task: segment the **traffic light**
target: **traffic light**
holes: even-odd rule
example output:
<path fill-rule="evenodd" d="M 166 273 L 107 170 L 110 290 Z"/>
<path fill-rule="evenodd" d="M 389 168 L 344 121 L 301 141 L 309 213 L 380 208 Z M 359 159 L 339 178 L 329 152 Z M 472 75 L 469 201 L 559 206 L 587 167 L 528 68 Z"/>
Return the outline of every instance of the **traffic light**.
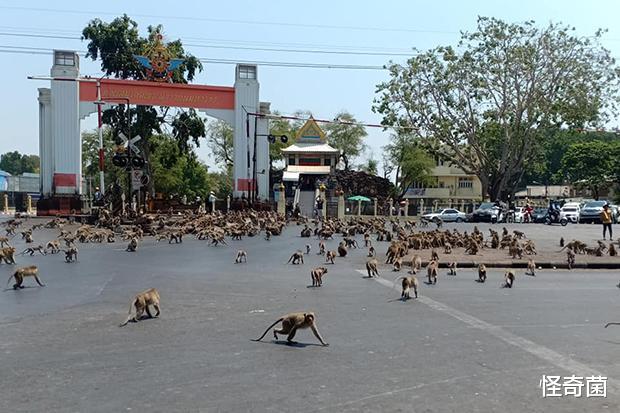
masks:
<path fill-rule="evenodd" d="M 120 154 L 118 153 L 113 155 L 112 160 L 113 165 L 124 168 L 128 165 L 129 160 L 126 154 Z"/>
<path fill-rule="evenodd" d="M 131 160 L 132 166 L 135 168 L 140 168 L 144 167 L 145 163 L 145 161 L 142 157 L 134 156 Z"/>

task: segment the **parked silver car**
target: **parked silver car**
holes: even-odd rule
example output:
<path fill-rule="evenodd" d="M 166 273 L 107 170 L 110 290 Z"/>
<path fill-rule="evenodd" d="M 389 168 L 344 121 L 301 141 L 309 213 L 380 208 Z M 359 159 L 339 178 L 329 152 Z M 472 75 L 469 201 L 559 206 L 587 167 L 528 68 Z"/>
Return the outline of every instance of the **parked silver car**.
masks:
<path fill-rule="evenodd" d="M 455 209 L 441 209 L 434 213 L 430 213 L 422 215 L 422 218 L 431 221 L 437 221 L 440 219 L 445 222 L 465 222 L 466 214 Z"/>

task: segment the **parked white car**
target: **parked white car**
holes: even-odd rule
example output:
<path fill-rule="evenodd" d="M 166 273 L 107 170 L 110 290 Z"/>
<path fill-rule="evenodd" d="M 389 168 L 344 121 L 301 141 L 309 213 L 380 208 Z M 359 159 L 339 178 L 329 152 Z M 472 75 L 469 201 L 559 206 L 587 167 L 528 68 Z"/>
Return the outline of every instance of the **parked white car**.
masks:
<path fill-rule="evenodd" d="M 579 204 L 572 203 L 570 204 L 567 203 L 561 208 L 560 213 L 560 219 L 565 218 L 572 223 L 578 223 L 579 219 L 580 211 Z"/>
<path fill-rule="evenodd" d="M 429 221 L 438 221 L 440 218 L 444 222 L 465 222 L 466 214 L 455 209 L 443 209 L 434 213 L 424 214 L 422 218 Z"/>

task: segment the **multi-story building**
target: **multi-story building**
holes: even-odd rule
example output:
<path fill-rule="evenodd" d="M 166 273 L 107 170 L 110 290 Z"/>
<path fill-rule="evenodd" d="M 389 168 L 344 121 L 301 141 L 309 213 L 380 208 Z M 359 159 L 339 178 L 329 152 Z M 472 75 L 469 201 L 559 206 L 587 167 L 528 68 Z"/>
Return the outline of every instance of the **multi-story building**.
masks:
<path fill-rule="evenodd" d="M 412 202 L 412 200 L 423 200 L 424 210 L 437 206 L 461 208 L 467 211 L 471 210 L 474 204 L 482 201 L 482 186 L 479 178 L 475 175 L 466 174 L 463 170 L 451 164 L 447 161 L 437 159 L 436 164 L 431 174 L 433 182 L 429 185 L 413 184 L 405 193 L 404 198 L 408 198 L 412 204 L 421 204 L 418 202 Z"/>

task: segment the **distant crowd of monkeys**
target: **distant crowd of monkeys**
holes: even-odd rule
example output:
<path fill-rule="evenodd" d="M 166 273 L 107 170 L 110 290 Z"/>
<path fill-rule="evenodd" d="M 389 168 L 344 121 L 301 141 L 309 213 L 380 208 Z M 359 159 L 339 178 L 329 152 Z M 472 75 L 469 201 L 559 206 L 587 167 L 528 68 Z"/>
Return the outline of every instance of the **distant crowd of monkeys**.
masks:
<path fill-rule="evenodd" d="M 334 219 L 312 220 L 302 217 L 296 220 L 297 225 L 302 225 L 301 238 L 317 237 L 319 241 L 317 255 L 325 256 L 325 264 L 334 264 L 337 258 L 346 257 L 350 249 L 360 248 L 355 235 L 362 235 L 368 259 L 365 266 L 368 278 L 379 277 L 379 263 L 376 250 L 371 239 L 374 234 L 376 242 L 389 242 L 385 264 L 392 265 L 392 270 L 399 273 L 410 250 L 430 250 L 430 259 L 424 264 L 420 254 L 414 253 L 409 264 L 409 275 L 396 277 L 393 284 L 400 280 L 402 301 L 418 297 L 419 283 L 416 275 L 426 266 L 426 285 L 437 285 L 440 265 L 438 250 L 443 250 L 444 255 L 451 255 L 454 248 L 463 248 L 466 254 L 477 255 L 483 249 L 507 250 L 510 257 L 514 259 L 537 254 L 535 245 L 522 231 L 502 229 L 502 234 L 490 228 L 487 240 L 475 225 L 471 233 L 438 229 L 417 231 L 412 220 L 403 224 L 394 219 L 389 222 L 382 218 L 346 221 Z M 209 241 L 210 246 L 227 245 L 226 236 L 238 241 L 244 236 L 255 237 L 261 234 L 268 242 L 272 236 L 281 234 L 287 222 L 275 213 L 251 211 L 207 214 L 190 212 L 180 215 L 170 213 L 144 216 L 129 226 L 123 226 L 119 217 L 113 218 L 109 212 L 101 210 L 97 225 L 81 225 L 73 232 L 63 229 L 70 221 L 56 218 L 44 223 L 34 225 L 19 233 L 26 244 L 34 244 L 33 232 L 38 229 L 53 228 L 60 230 L 58 237 L 44 245 L 29 246 L 19 255 L 45 255 L 63 252 L 67 263 L 78 262 L 78 249 L 75 243 L 113 243 L 118 235 L 128 243 L 126 251 L 135 253 L 143 236 L 153 236 L 157 242 L 164 240 L 177 244 L 183 243 L 183 235 L 193 235 L 196 239 Z M 279 317 L 256 341 L 262 340 L 269 330 L 280 322 L 281 329 L 273 329 L 273 335 L 277 341 L 278 334 L 287 336 L 287 343 L 292 343 L 297 330 L 310 328 L 322 345 L 328 345 L 319 333 L 314 312 L 295 312 Z M 128 316 L 120 325 L 138 321 L 146 314 L 150 317 L 158 317 L 160 313 L 160 295 L 156 288 L 151 288 L 138 294 L 131 300 Z M 617 256 L 617 251 L 613 242 L 607 245 L 598 240 L 596 247 L 589 247 L 583 242 L 576 240 L 566 243 L 560 238 L 561 251 L 566 250 L 567 269 L 574 268 L 577 254 L 604 255 Z M 6 236 L 0 238 L 0 263 L 15 264 L 16 249 L 10 245 L 10 237 L 15 237 L 24 220 L 12 219 L 2 223 L 6 228 Z M 31 276 L 39 286 L 44 286 L 39 276 L 37 266 L 32 265 L 19 268 L 10 276 L 8 282 L 14 279 L 13 289 L 24 289 L 24 279 Z M 321 287 L 328 270 L 325 265 L 310 270 L 312 287 Z M 309 255 L 312 248 L 309 243 L 302 249 L 293 252 L 287 262 L 294 265 L 304 264 L 304 256 Z M 513 288 L 516 276 L 515 270 L 506 270 L 501 288 Z M 477 282 L 485 283 L 487 279 L 487 266 L 481 262 L 477 268 Z M 246 263 L 249 256 L 245 250 L 238 250 L 234 260 L 235 264 Z M 457 275 L 457 261 L 442 262 L 452 277 Z M 326 242 L 338 235 L 343 237 L 335 250 L 327 250 Z M 531 256 L 527 261 L 526 275 L 535 276 L 537 267 Z M 620 323 L 608 323 L 606 327 Z M 155 314 L 151 313 L 150 307 L 154 308 Z"/>

